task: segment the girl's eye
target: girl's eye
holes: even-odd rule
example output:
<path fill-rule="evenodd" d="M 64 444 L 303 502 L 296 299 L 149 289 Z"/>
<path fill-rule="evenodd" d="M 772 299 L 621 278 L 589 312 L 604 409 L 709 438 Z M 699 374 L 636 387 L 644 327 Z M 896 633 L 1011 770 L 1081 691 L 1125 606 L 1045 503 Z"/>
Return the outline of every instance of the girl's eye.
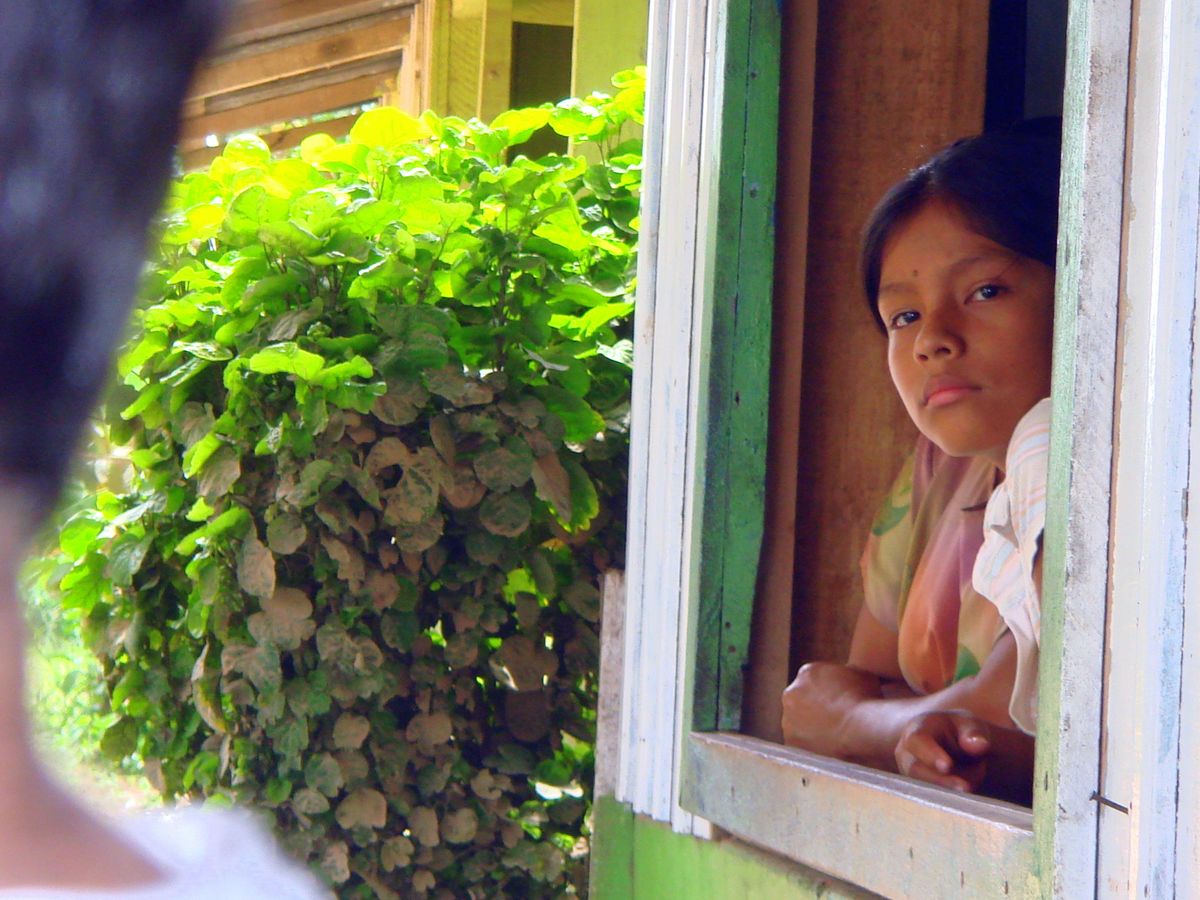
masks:
<path fill-rule="evenodd" d="M 906 327 L 919 319 L 919 314 L 911 310 L 907 310 L 894 314 L 888 321 L 890 330 L 895 330 Z"/>
<path fill-rule="evenodd" d="M 983 300 L 985 301 L 994 299 L 1001 294 L 1004 290 L 1002 286 L 995 284 L 986 284 L 981 286 L 972 292 L 971 299 Z"/>

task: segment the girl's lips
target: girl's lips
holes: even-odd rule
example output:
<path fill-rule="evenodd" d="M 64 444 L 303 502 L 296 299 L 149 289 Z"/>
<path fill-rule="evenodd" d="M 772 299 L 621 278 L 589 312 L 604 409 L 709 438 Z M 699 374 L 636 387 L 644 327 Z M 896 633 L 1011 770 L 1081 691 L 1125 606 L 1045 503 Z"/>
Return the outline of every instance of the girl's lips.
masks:
<path fill-rule="evenodd" d="M 937 408 L 949 405 L 956 402 L 968 394 L 975 392 L 978 388 L 963 384 L 949 384 L 944 386 L 932 388 L 926 399 L 926 407 Z"/>

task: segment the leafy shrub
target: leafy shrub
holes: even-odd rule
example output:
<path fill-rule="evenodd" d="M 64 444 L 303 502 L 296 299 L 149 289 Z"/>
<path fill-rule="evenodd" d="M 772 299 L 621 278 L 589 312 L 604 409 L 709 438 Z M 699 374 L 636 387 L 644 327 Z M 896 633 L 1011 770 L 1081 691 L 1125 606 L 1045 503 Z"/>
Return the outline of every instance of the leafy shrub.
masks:
<path fill-rule="evenodd" d="M 71 566 L 58 585 L 62 604 L 83 613 L 87 638 L 102 660 L 117 721 L 103 734 L 111 758 L 139 757 L 161 793 L 243 802 L 269 809 L 286 844 L 351 896 L 437 889 L 449 896 L 556 896 L 578 890 L 583 877 L 594 724 L 599 575 L 622 554 L 631 345 L 628 341 L 640 181 L 640 141 L 618 142 L 622 123 L 641 120 L 642 74 L 628 71 L 614 79 L 617 95 L 505 113 L 490 125 L 376 109 L 361 116 L 346 143 L 310 136 L 293 157 L 274 161 L 257 138 L 235 139 L 205 173 L 186 174 L 175 186 L 135 336 L 119 360 L 122 396 L 109 402 L 108 438 L 127 450 L 126 488 L 102 491 L 61 529 L 60 547 Z M 504 160 L 507 149 L 546 126 L 605 148 L 601 166 L 570 157 Z"/>

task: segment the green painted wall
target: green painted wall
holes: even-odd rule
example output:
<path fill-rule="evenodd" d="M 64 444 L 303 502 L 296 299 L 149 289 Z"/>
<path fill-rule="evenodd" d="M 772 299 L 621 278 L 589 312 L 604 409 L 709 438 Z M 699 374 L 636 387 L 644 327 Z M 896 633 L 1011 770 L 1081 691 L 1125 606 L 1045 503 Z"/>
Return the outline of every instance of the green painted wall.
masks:
<path fill-rule="evenodd" d="M 610 797 L 599 797 L 594 808 L 590 895 L 595 900 L 783 900 L 790 898 L 862 898 L 874 896 L 729 838 L 708 841 L 677 834 L 669 826 L 633 814 L 629 807 Z"/>

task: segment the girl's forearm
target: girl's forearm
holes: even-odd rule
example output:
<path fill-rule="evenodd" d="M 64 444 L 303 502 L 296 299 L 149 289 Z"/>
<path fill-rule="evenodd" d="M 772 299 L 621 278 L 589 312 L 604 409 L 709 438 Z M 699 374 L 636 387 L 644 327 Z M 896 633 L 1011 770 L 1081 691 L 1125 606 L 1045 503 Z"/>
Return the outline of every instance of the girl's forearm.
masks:
<path fill-rule="evenodd" d="M 843 717 L 839 730 L 839 758 L 889 771 L 896 772 L 895 750 L 902 731 L 913 718 L 926 713 L 955 710 L 965 710 L 982 719 L 1006 729 L 1013 728 L 1006 707 L 1006 695 L 992 696 L 997 693 L 987 681 L 980 682 L 976 676 L 956 683 L 940 691 L 927 695 L 916 695 L 900 698 L 863 698 L 849 708 Z"/>

